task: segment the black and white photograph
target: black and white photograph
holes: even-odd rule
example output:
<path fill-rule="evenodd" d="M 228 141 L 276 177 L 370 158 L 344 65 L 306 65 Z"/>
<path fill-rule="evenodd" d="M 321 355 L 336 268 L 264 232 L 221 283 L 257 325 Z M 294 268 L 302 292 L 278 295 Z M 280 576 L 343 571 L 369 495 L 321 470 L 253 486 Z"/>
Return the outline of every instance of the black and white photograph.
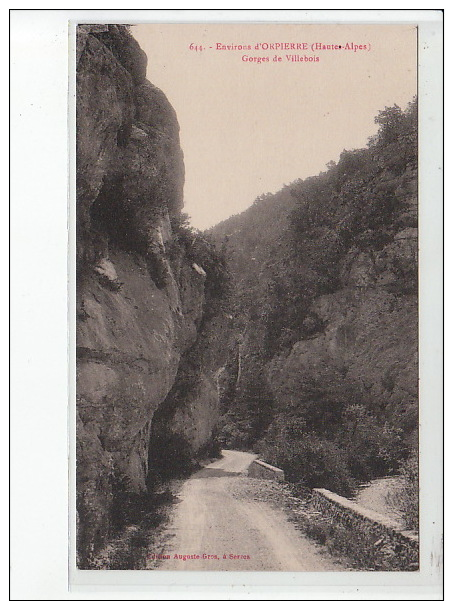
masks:
<path fill-rule="evenodd" d="M 13 146 L 15 193 L 25 216 L 15 242 L 23 247 L 16 273 L 27 274 L 14 307 L 31 339 L 14 353 L 26 368 L 12 373 L 23 401 L 12 404 L 15 445 L 13 522 L 23 528 L 12 544 L 36 559 L 25 567 L 12 562 L 18 598 L 74 598 L 76 594 L 139 598 L 164 591 L 177 597 L 201 587 L 232 599 L 240 594 L 317 598 L 369 598 L 382 592 L 385 598 L 440 598 L 442 573 L 442 19 L 441 10 L 63 10 L 13 11 L 12 113 L 19 133 L 30 134 L 31 146 Z M 58 78 L 30 52 L 41 38 L 47 62 L 61 64 Z M 50 182 L 48 200 L 40 183 L 31 203 L 29 189 L 40 167 Z M 55 130 L 40 114 L 46 99 L 59 101 L 54 112 Z M 28 105 L 44 135 L 21 121 Z M 21 308 L 29 297 L 35 318 Z M 29 77 L 19 77 L 18 64 L 28 67 Z M 55 311 L 45 298 L 64 300 Z M 25 178 L 19 165 L 30 165 Z M 53 145 L 55 162 L 47 157 Z M 60 262 L 59 276 L 51 262 Z"/>
<path fill-rule="evenodd" d="M 418 193 L 417 26 L 405 25 L 78 24 L 77 31 L 77 181 L 77 557 L 79 569 L 261 571 L 418 571 Z"/>

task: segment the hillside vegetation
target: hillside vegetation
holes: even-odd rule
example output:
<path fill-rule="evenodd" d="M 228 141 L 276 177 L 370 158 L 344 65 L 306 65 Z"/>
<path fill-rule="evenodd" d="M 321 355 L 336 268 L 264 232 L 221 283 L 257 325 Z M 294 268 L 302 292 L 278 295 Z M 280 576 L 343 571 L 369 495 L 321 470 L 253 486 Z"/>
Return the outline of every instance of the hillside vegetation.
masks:
<path fill-rule="evenodd" d="M 223 415 L 217 436 L 221 444 L 237 448 L 254 448 L 267 460 L 282 467 L 290 480 L 309 486 L 321 486 L 349 495 L 356 482 L 401 471 L 409 455 L 416 456 L 418 415 L 417 282 L 417 105 L 415 100 L 404 110 L 396 106 L 386 108 L 377 115 L 378 132 L 363 149 L 345 151 L 318 176 L 292 182 L 277 194 L 262 195 L 248 210 L 214 227 L 210 232 L 226 253 L 235 293 L 233 311 L 233 349 L 221 377 Z M 409 461 L 413 476 L 417 462 Z"/>

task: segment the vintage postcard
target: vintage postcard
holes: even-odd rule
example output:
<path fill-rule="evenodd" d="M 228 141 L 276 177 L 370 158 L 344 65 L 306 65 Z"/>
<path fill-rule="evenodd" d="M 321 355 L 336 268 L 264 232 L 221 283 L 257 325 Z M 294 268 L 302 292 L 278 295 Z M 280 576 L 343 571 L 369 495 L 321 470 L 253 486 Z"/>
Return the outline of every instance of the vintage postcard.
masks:
<path fill-rule="evenodd" d="M 416 18 L 346 21 L 244 22 L 161 22 L 109 19 L 85 18 L 72 23 L 73 92 L 72 223 L 74 230 L 76 387 L 72 407 L 74 489 L 72 567 L 74 582 L 90 582 L 119 569 L 136 583 L 156 583 L 161 572 L 245 572 L 307 574 L 306 583 L 319 584 L 334 576 L 390 575 L 391 583 L 416 584 L 424 572 L 440 574 L 421 552 L 431 535 L 423 526 L 424 503 L 419 482 L 429 483 L 429 449 L 434 429 L 426 412 L 423 313 L 424 251 L 433 233 L 425 216 L 427 180 L 425 110 L 420 93 L 420 39 L 427 27 Z M 441 197 L 434 197 L 431 209 L 441 206 Z M 438 397 L 432 406 L 441 411 Z"/>

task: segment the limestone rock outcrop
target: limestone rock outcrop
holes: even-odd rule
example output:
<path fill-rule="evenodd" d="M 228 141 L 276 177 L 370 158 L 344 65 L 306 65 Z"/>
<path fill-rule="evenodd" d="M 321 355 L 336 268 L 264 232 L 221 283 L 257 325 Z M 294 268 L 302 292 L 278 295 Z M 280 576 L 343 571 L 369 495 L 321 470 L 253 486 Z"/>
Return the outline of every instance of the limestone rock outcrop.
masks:
<path fill-rule="evenodd" d="M 218 399 L 215 382 L 218 365 L 197 356 L 189 367 L 182 367 L 182 360 L 200 340 L 209 324 L 204 313 L 208 302 L 205 285 L 211 274 L 202 263 L 196 267 L 175 235 L 173 221 L 179 215 L 183 202 L 184 167 L 176 113 L 162 92 L 145 79 L 147 58 L 125 25 L 80 25 L 77 39 L 77 431 L 77 482 L 78 550 L 81 565 L 106 542 L 111 532 L 111 516 L 114 509 L 115 487 L 120 486 L 134 493 L 145 490 L 148 475 L 150 445 L 163 436 L 153 418 L 158 408 L 170 403 L 172 411 L 167 410 L 164 425 L 185 442 L 190 453 L 195 454 L 209 439 L 218 411 Z M 203 372 L 204 392 L 187 400 L 180 389 L 175 408 L 167 396 L 177 387 L 182 371 Z"/>

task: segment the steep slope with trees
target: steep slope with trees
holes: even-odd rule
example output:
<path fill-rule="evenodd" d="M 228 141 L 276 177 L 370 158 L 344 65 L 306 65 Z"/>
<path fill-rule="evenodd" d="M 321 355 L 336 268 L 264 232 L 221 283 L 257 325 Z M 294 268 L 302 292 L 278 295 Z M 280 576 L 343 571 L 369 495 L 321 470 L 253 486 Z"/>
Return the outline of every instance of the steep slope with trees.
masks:
<path fill-rule="evenodd" d="M 324 173 L 287 185 L 281 192 L 258 199 L 250 209 L 212 228 L 215 239 L 226 248 L 236 293 L 235 320 L 236 348 L 224 377 L 222 426 L 219 436 L 223 443 L 258 449 L 265 458 L 285 469 L 289 478 L 309 486 L 322 486 L 348 495 L 356 481 L 398 472 L 406 459 L 415 470 L 418 426 L 417 203 L 417 106 L 414 100 L 404 111 L 395 105 L 380 112 L 376 119 L 379 129 L 366 148 L 343 152 L 337 164 L 330 163 Z"/>

